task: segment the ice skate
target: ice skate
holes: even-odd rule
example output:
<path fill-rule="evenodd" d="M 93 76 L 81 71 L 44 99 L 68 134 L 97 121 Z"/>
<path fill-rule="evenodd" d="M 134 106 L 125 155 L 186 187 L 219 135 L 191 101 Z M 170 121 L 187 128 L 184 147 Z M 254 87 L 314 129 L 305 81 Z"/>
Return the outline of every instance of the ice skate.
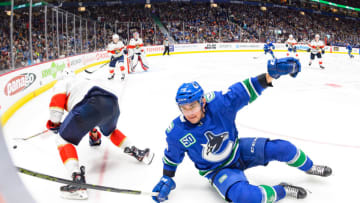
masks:
<path fill-rule="evenodd" d="M 70 185 L 62 186 L 60 187 L 61 195 L 62 198 L 69 199 L 83 200 L 88 199 L 88 196 L 86 188 L 81 187 L 81 186 L 69 184 Z M 86 183 L 85 178 L 85 167 L 81 165 L 80 170 L 82 172 L 75 172 L 72 174 L 73 182 L 80 184 L 84 184 Z"/>
<path fill-rule="evenodd" d="M 114 73 L 111 73 L 110 75 L 109 73 L 108 80 L 110 80 L 114 79 L 115 74 Z"/>
<path fill-rule="evenodd" d="M 124 150 L 125 153 L 131 156 L 132 156 L 137 159 L 137 160 L 146 164 L 151 164 L 152 161 L 154 157 L 154 153 L 150 152 L 150 149 L 146 148 L 145 150 L 141 150 L 137 148 L 134 146 L 130 147 L 126 147 Z"/>
<path fill-rule="evenodd" d="M 284 197 L 288 197 L 298 199 L 302 199 L 306 198 L 307 194 L 307 192 L 304 188 L 297 186 L 291 185 L 287 183 L 280 183 L 279 185 L 283 186 L 286 192 L 286 196 Z"/>
<path fill-rule="evenodd" d="M 306 171 L 307 174 L 320 176 L 325 177 L 327 177 L 331 175 L 332 173 L 332 169 L 330 167 L 326 166 L 317 165 L 313 165 L 308 171 Z"/>

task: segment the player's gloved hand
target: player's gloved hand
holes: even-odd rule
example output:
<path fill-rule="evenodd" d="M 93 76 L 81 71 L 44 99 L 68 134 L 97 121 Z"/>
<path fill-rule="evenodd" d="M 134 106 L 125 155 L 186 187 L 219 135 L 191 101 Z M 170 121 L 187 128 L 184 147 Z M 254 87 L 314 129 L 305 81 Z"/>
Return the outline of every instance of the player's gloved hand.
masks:
<path fill-rule="evenodd" d="M 61 123 L 54 123 L 50 120 L 48 120 L 46 124 L 47 129 L 48 129 L 55 133 L 59 133 L 58 132 L 60 128 Z"/>
<path fill-rule="evenodd" d="M 289 74 L 293 77 L 296 77 L 299 71 L 300 73 L 301 69 L 301 65 L 298 59 L 297 59 L 293 57 L 288 57 L 284 58 L 268 60 L 268 72 L 271 77 L 277 79 L 282 75 L 286 75 Z"/>
<path fill-rule="evenodd" d="M 176 185 L 172 178 L 169 177 L 164 175 L 160 180 L 158 184 L 154 187 L 153 192 L 159 192 L 158 196 L 154 196 L 152 197 L 155 202 L 162 202 L 168 199 L 168 194 L 169 196 L 170 191 L 176 188 Z"/>
<path fill-rule="evenodd" d="M 312 50 L 309 48 L 308 47 L 307 52 L 310 52 Z"/>
<path fill-rule="evenodd" d="M 288 47 L 288 44 L 284 45 L 287 47 Z"/>
<path fill-rule="evenodd" d="M 128 50 L 126 49 L 124 49 L 123 52 L 124 54 L 128 54 Z"/>
<path fill-rule="evenodd" d="M 323 50 L 322 48 L 322 54 L 326 53 L 325 52 L 324 48 Z"/>

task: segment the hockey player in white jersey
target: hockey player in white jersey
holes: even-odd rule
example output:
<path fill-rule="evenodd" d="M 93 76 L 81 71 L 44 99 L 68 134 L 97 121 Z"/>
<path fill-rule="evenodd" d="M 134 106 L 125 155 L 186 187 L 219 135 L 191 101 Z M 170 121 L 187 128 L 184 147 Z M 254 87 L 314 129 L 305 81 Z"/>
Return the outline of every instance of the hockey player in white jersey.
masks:
<path fill-rule="evenodd" d="M 61 159 L 65 167 L 71 176 L 73 181 L 80 184 L 86 183 L 85 178 L 85 167 L 80 167 L 76 147 L 85 135 L 90 131 L 89 136 L 89 140 L 90 146 L 99 146 L 101 143 L 101 135 L 107 137 L 114 145 L 118 147 L 127 154 L 146 164 L 150 164 L 154 155 L 149 149 L 140 150 L 132 144 L 128 137 L 123 134 L 117 127 L 117 124 L 120 114 L 118 98 L 109 87 L 106 86 L 106 81 L 96 81 L 78 77 L 73 74 L 68 74 L 66 70 L 58 79 L 58 81 L 53 89 L 53 95 L 50 102 L 50 116 L 46 126 L 50 130 L 54 133 L 57 146 Z M 69 199 L 88 199 L 86 188 L 80 186 L 70 184 L 65 186 L 60 187 L 62 197 Z M 68 113 L 62 122 L 65 109 Z M 100 128 L 101 133 L 93 128 Z"/>
<path fill-rule="evenodd" d="M 312 63 L 315 58 L 316 55 L 317 59 L 318 57 L 319 63 L 320 68 L 324 69 L 325 67 L 323 65 L 322 58 L 322 54 L 326 53 L 325 52 L 324 48 L 325 46 L 323 42 L 323 41 L 320 40 L 320 35 L 316 33 L 314 41 L 313 39 L 310 44 L 308 44 L 309 47 L 308 52 L 312 52 L 310 54 L 310 60 L 309 65 L 310 67 Z"/>
<path fill-rule="evenodd" d="M 291 53 L 294 53 L 296 58 L 298 58 L 298 54 L 295 52 L 297 51 L 296 48 L 297 42 L 294 38 L 293 35 L 290 34 L 288 40 L 286 42 L 286 47 L 288 47 L 287 57 L 288 55 L 289 57 Z"/>
<path fill-rule="evenodd" d="M 108 45 L 107 50 L 111 55 L 111 57 L 109 67 L 109 74 L 108 79 L 110 80 L 114 78 L 115 74 L 115 68 L 119 68 L 121 72 L 121 80 L 124 80 L 125 76 L 124 58 L 124 54 L 127 54 L 127 50 L 122 41 L 119 40 L 119 35 L 115 34 L 112 36 L 112 40 L 114 40 Z"/>
<path fill-rule="evenodd" d="M 136 32 L 133 34 L 133 38 L 130 41 L 128 46 L 129 50 L 129 61 L 128 65 L 130 73 L 135 71 L 135 68 L 139 61 L 143 70 L 146 71 L 150 68 L 149 67 L 145 54 L 144 46 L 143 42 L 141 38 L 139 38 L 139 34 L 140 33 Z"/>

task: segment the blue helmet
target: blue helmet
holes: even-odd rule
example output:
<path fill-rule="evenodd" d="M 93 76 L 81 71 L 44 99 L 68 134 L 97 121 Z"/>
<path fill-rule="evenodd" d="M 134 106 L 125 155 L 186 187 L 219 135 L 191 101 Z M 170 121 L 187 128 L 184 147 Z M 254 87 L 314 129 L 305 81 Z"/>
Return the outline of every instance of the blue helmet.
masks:
<path fill-rule="evenodd" d="M 192 82 L 188 83 L 183 83 L 179 88 L 176 95 L 176 101 L 178 105 L 182 105 L 194 102 L 195 101 L 199 101 L 201 105 L 201 98 L 203 97 L 204 93 L 204 92 L 201 86 L 195 81 Z"/>

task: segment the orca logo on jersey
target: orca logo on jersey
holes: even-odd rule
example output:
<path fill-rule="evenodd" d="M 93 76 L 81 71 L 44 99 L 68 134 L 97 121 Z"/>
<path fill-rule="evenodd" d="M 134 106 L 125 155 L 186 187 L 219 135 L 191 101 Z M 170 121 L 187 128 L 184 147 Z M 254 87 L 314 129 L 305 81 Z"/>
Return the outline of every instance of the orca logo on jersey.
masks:
<path fill-rule="evenodd" d="M 217 162 L 225 160 L 231 154 L 233 147 L 234 143 L 233 141 L 229 141 L 224 149 L 220 152 L 221 149 L 224 142 L 225 141 L 229 139 L 229 134 L 228 132 L 224 132 L 216 135 L 212 132 L 208 131 L 205 133 L 206 139 L 207 137 L 208 143 L 206 144 L 202 144 L 203 148 L 202 153 L 203 160 L 204 159 L 211 162 Z"/>

